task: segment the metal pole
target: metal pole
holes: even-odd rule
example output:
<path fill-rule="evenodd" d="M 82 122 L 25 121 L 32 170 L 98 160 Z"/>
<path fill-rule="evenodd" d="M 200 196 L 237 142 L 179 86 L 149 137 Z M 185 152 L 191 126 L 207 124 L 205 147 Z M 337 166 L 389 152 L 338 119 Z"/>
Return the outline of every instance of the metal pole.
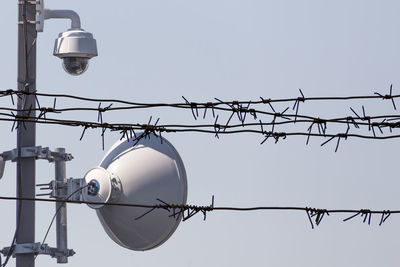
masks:
<path fill-rule="evenodd" d="M 33 92 L 36 90 L 36 40 L 37 34 L 34 23 L 35 19 L 36 9 L 34 2 L 29 3 L 26 1 L 18 1 L 18 91 Z M 35 243 L 35 201 L 17 201 L 17 219 L 16 244 Z M 17 163 L 17 197 L 35 198 L 35 157 L 29 158 L 18 158 Z M 20 154 L 21 147 L 30 147 L 35 146 L 35 123 L 19 122 L 17 129 L 17 147 Z M 36 116 L 35 111 L 23 111 L 21 110 L 35 108 L 35 97 L 32 95 L 21 95 L 18 99 L 18 116 Z M 16 267 L 34 267 L 34 253 L 28 254 L 16 254 Z"/>
<path fill-rule="evenodd" d="M 56 212 L 58 211 L 56 218 L 56 234 L 57 250 L 59 251 L 68 252 L 67 241 L 67 210 L 66 203 L 56 202 Z M 60 157 L 55 157 L 55 177 L 57 189 L 57 195 L 67 195 L 66 181 L 67 183 L 66 176 L 66 163 L 64 159 Z M 68 263 L 68 256 L 61 256 L 57 258 L 57 263 Z M 65 153 L 65 148 L 56 148 L 54 152 L 58 152 L 61 155 Z M 62 197 L 58 199 L 63 199 Z"/>

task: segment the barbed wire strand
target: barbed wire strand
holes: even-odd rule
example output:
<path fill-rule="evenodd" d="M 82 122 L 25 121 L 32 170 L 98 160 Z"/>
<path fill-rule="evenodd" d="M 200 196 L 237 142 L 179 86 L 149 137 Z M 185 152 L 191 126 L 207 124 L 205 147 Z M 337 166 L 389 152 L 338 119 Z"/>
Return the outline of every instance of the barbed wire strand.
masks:
<path fill-rule="evenodd" d="M 157 209 L 162 209 L 172 213 L 168 216 L 175 218 L 181 214 L 184 222 L 201 211 L 204 215 L 204 221 L 206 218 L 206 213 L 214 211 L 252 212 L 253 211 L 301 211 L 306 212 L 312 228 L 314 230 L 314 222 L 318 227 L 325 215 L 330 215 L 336 213 L 343 213 L 341 214 L 351 213 L 352 215 L 342 220 L 345 222 L 355 218 L 360 215 L 363 223 L 371 224 L 372 215 L 381 215 L 380 220 L 378 225 L 381 226 L 392 214 L 400 214 L 400 210 L 382 210 L 360 209 L 324 209 L 308 207 L 286 206 L 267 206 L 245 207 L 217 206 L 214 205 L 214 197 L 213 195 L 211 205 L 207 206 L 169 204 L 159 199 L 155 199 L 162 204 L 152 205 L 142 204 L 122 203 L 112 202 L 100 204 L 107 206 L 117 206 L 141 208 L 150 209 L 142 215 L 132 219 L 139 220 L 151 212 Z M 98 204 L 100 202 L 83 201 L 79 200 L 59 199 L 33 198 L 0 196 L 0 200 L 12 200 L 46 202 L 57 202 L 75 204 Z"/>
<path fill-rule="evenodd" d="M 285 139 L 289 136 L 307 136 L 307 145 L 310 137 L 317 137 L 330 138 L 320 145 L 323 146 L 337 137 L 337 144 L 334 151 L 337 151 L 341 139 L 355 138 L 375 140 L 395 139 L 400 137 L 400 135 L 394 135 L 396 134 L 377 136 L 373 130 L 373 135 L 369 135 L 349 133 L 350 127 L 349 121 L 345 122 L 348 126 L 345 132 L 326 133 L 326 121 L 313 121 L 307 131 L 287 132 L 268 131 L 264 130 L 263 125 L 272 125 L 273 129 L 278 122 L 264 123 L 260 120 L 260 124 L 250 123 L 252 124 L 243 123 L 239 125 L 222 125 L 218 124 L 210 125 L 157 125 L 159 118 L 155 124 L 116 124 L 70 120 L 61 120 L 55 119 L 24 116 L 20 116 L 13 114 L 6 114 L 9 118 L 0 118 L 0 121 L 9 121 L 13 122 L 12 131 L 27 122 L 33 122 L 43 124 L 52 124 L 77 127 L 83 127 L 83 131 L 79 139 L 82 140 L 84 134 L 87 129 L 101 128 L 102 146 L 104 150 L 104 137 L 106 130 L 115 131 L 119 131 L 121 135 L 121 139 L 127 136 L 128 132 L 132 135 L 136 135 L 135 130 L 143 131 L 146 138 L 150 133 L 158 136 L 162 133 L 175 133 L 192 132 L 212 134 L 219 138 L 220 134 L 228 134 L 251 133 L 262 135 L 264 139 L 260 144 L 266 142 L 270 137 L 274 138 L 276 144 L 281 139 Z M 391 123 L 387 121 L 398 118 L 385 119 L 382 123 L 371 122 L 370 119 L 368 123 L 370 129 L 375 129 L 372 127 L 378 127 L 383 134 L 382 128 L 385 127 L 392 129 L 400 127 L 400 122 Z M 318 133 L 312 133 L 311 128 L 317 122 L 319 131 Z M 260 129 L 250 128 L 246 126 L 256 126 L 260 126 Z M 239 126 L 241 129 L 234 129 Z M 151 122 L 151 116 L 149 122 Z"/>
<path fill-rule="evenodd" d="M 389 94 L 382 94 L 376 92 L 371 96 L 327 97 L 305 97 L 301 89 L 299 89 L 301 96 L 296 98 L 276 99 L 265 99 L 260 97 L 261 101 L 234 101 L 228 102 L 215 98 L 216 102 L 208 102 L 204 103 L 192 102 L 183 96 L 185 103 L 174 103 L 170 104 L 162 103 L 138 103 L 115 99 L 102 99 L 88 98 L 70 95 L 60 94 L 51 94 L 23 92 L 17 91 L 11 89 L 0 92 L 0 96 L 10 95 L 13 103 L 14 103 L 12 96 L 15 94 L 19 97 L 29 94 L 34 94 L 38 104 L 38 109 L 29 108 L 29 113 L 33 110 L 40 110 L 39 116 L 34 118 L 25 115 L 13 114 L 18 109 L 10 108 L 0 108 L 11 112 L 11 114 L 6 114 L 2 113 L 3 116 L 10 116 L 14 118 L 12 130 L 19 128 L 21 123 L 24 128 L 27 121 L 31 122 L 44 123 L 50 121 L 54 124 L 76 126 L 80 126 L 84 127 L 80 140 L 82 140 L 85 131 L 89 128 L 102 128 L 101 136 L 103 150 L 104 148 L 104 135 L 107 129 L 115 131 L 121 131 L 124 136 L 129 131 L 132 135 L 132 131 L 140 129 L 149 132 L 178 132 L 178 129 L 167 129 L 167 127 L 190 128 L 208 128 L 212 127 L 214 131 L 201 129 L 200 132 L 212 133 L 219 139 L 219 132 L 238 133 L 244 131 L 228 131 L 226 130 L 238 127 L 248 128 L 257 125 L 254 123 L 245 123 L 248 112 L 256 120 L 258 114 L 267 115 L 272 117 L 271 122 L 264 123 L 260 119 L 261 131 L 257 131 L 266 137 L 261 143 L 262 144 L 271 136 L 275 138 L 275 142 L 279 141 L 279 137 L 285 137 L 289 135 L 284 132 L 278 135 L 276 134 L 275 127 L 277 125 L 301 123 L 308 123 L 307 136 L 307 145 L 311 136 L 315 136 L 312 132 L 313 126 L 317 124 L 319 135 L 332 138 L 321 144 L 324 145 L 333 139 L 337 137 L 337 144 L 335 150 L 337 152 L 341 138 L 347 139 L 352 124 L 357 130 L 362 125 L 368 125 L 368 131 L 372 131 L 373 136 L 377 137 L 375 130 L 376 127 L 383 136 L 382 128 L 389 128 L 390 133 L 392 133 L 392 129 L 400 127 L 400 115 L 392 115 L 368 116 L 367 117 L 364 106 L 362 106 L 362 117 L 351 107 L 349 108 L 355 116 L 349 116 L 340 118 L 322 119 L 318 117 L 299 114 L 299 107 L 301 102 L 320 100 L 324 100 L 375 99 L 391 100 L 394 109 L 396 110 L 394 99 L 400 96 L 393 95 L 393 88 L 391 84 Z M 164 106 L 184 108 L 190 108 L 193 116 L 196 121 L 199 116 L 199 109 L 204 108 L 203 118 L 205 118 L 207 109 L 211 107 L 213 112 L 213 117 L 215 117 L 215 110 L 226 112 L 232 112 L 224 125 L 217 124 L 218 114 L 216 118 L 214 124 L 192 125 L 175 124 L 174 126 L 160 126 L 147 124 L 116 124 L 104 123 L 103 118 L 103 113 L 108 111 L 117 110 L 123 110 L 137 108 L 152 108 L 159 106 Z M 48 113 L 60 113 L 68 111 L 79 111 L 95 111 L 98 113 L 97 118 L 97 124 L 86 121 L 62 120 L 50 119 L 45 115 Z M 56 97 L 65 97 L 88 101 L 94 101 L 98 102 L 97 108 L 79 107 L 56 109 Z M 271 104 L 275 102 L 295 102 L 291 110 L 295 110 L 295 114 L 285 114 L 289 107 L 281 112 L 277 112 Z M 327 135 L 326 131 L 328 122 L 330 124 L 346 124 L 347 126 L 345 133 L 338 133 Z M 53 107 L 41 107 L 37 96 L 54 97 Z M 272 111 L 271 112 L 249 108 L 251 104 L 268 104 Z M 235 113 L 241 124 L 229 125 Z M 120 103 L 132 105 L 127 107 L 111 107 L 115 103 Z M 264 131 L 263 126 L 271 125 L 271 131 Z M 102 108 L 102 102 L 114 102 Z M 228 107 L 218 107 L 219 104 Z M 283 119 L 283 121 L 277 121 L 278 118 Z M 244 130 L 254 132 L 254 130 Z"/>
<path fill-rule="evenodd" d="M 389 94 L 384 94 L 376 92 L 372 95 L 337 96 L 319 97 L 305 97 L 301 89 L 299 89 L 301 96 L 294 98 L 267 99 L 260 97 L 260 100 L 250 101 L 222 101 L 216 98 L 217 102 L 195 102 L 187 100 L 184 96 L 185 103 L 145 103 L 135 102 L 118 99 L 91 98 L 67 94 L 56 94 L 32 92 L 26 92 L 10 89 L 4 90 L 0 90 L 0 97 L 8 96 L 17 95 L 26 94 L 45 97 L 66 98 L 85 101 L 96 102 L 103 102 L 111 103 L 109 102 L 131 105 L 150 107 L 155 107 L 170 106 L 182 108 L 187 108 L 204 109 L 213 106 L 214 108 L 220 105 L 228 105 L 232 106 L 240 104 L 242 105 L 253 104 L 266 104 L 288 102 L 298 102 L 321 101 L 335 101 L 358 100 L 374 99 L 391 100 L 394 108 L 396 110 L 394 99 L 400 98 L 400 95 L 393 95 L 393 85 L 390 85 Z"/>

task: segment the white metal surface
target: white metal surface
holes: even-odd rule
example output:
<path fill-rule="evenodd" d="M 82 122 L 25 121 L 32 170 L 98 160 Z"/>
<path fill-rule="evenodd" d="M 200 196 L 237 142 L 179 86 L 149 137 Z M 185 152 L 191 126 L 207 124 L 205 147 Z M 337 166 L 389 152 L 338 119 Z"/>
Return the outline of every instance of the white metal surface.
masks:
<path fill-rule="evenodd" d="M 44 12 L 44 20 L 56 18 L 63 19 L 70 19 L 71 21 L 71 29 L 80 29 L 81 27 L 80 17 L 79 16 L 75 11 L 71 10 L 57 10 L 45 9 Z"/>
<path fill-rule="evenodd" d="M 71 21 L 71 29 L 80 29 L 81 27 L 80 17 L 79 16 L 75 11 L 71 10 L 57 10 L 45 9 L 44 6 L 44 0 L 41 0 L 36 2 L 36 31 L 39 32 L 43 32 L 44 28 L 44 21 L 48 19 L 52 19 L 56 18 L 63 19 L 70 19 Z"/>
<path fill-rule="evenodd" d="M 106 203 L 110 200 L 112 191 L 111 179 L 111 175 L 108 171 L 101 167 L 95 167 L 88 171 L 84 178 L 87 185 L 92 181 L 97 181 L 100 185 L 98 193 L 95 195 L 90 195 L 88 192 L 88 188 L 83 189 L 83 197 L 85 201 L 92 202 Z M 103 206 L 102 204 L 87 204 L 92 208 L 99 208 Z"/>
<path fill-rule="evenodd" d="M 58 38 L 56 39 L 53 54 L 59 58 L 72 57 L 87 58 L 89 59 L 98 55 L 96 41 L 91 33 L 85 31 L 81 29 L 73 29 L 60 33 Z"/>
<path fill-rule="evenodd" d="M 36 31 L 39 32 L 43 32 L 44 28 L 44 0 L 41 0 L 36 3 Z"/>
<path fill-rule="evenodd" d="M 109 172 L 111 176 L 119 177 L 121 184 L 121 190 L 119 197 L 111 200 L 112 202 L 149 205 L 157 205 L 165 203 L 181 205 L 186 204 L 187 194 L 187 183 L 186 174 L 182 160 L 173 146 L 164 137 L 162 144 L 159 137 L 151 136 L 151 138 L 141 139 L 139 143 L 133 146 L 134 142 L 124 139 L 115 143 L 102 160 L 100 166 Z M 171 212 L 164 209 L 155 209 L 139 219 L 135 219 L 148 212 L 149 208 L 128 207 L 120 206 L 110 206 L 106 205 L 96 210 L 98 216 L 107 234 L 118 244 L 129 249 L 141 251 L 154 248 L 165 242 L 172 234 L 179 224 L 181 219 L 178 214 L 174 219 Z M 99 183 L 101 188 L 104 183 Z M 108 187 L 108 182 L 104 185 Z"/>
<path fill-rule="evenodd" d="M 56 239 L 57 247 L 56 245 L 58 251 L 67 251 L 68 249 L 67 219 L 67 203 L 56 202 L 55 204 L 57 213 L 56 216 Z M 66 179 L 66 161 L 62 157 L 58 157 L 54 159 L 55 167 L 55 179 L 56 183 L 66 184 L 67 180 Z M 58 255 L 57 258 L 57 263 L 68 263 L 68 255 Z M 56 190 L 61 195 L 66 194 L 68 187 L 62 186 Z M 56 148 L 55 151 L 60 154 L 65 154 L 65 148 Z M 60 199 L 65 199 L 63 198 L 57 198 Z"/>

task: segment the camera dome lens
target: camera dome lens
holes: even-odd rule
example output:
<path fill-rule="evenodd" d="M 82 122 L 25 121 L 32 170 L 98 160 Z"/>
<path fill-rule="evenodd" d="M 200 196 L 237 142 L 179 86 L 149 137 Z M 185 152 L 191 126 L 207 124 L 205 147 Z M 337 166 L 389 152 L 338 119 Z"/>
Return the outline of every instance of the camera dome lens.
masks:
<path fill-rule="evenodd" d="M 62 65 L 65 71 L 70 74 L 73 75 L 79 75 L 83 73 L 87 70 L 88 66 L 88 62 L 89 60 L 88 58 L 76 57 L 65 57 L 64 56 Z"/>

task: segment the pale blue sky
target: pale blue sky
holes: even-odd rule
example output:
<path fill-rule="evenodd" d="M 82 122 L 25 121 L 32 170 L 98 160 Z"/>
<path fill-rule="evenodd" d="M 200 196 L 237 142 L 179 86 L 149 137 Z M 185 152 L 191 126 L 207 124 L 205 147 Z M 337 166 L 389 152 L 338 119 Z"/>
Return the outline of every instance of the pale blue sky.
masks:
<path fill-rule="evenodd" d="M 181 96 L 196 101 L 212 101 L 214 97 L 226 100 L 254 100 L 262 96 L 268 98 L 298 97 L 298 87 L 308 96 L 338 96 L 371 94 L 376 91 L 387 92 L 392 83 L 396 94 L 400 92 L 400 37 L 399 1 L 379 0 L 315 1 L 291 0 L 280 1 L 256 0 L 207 0 L 199 1 L 185 0 L 110 1 L 46 0 L 46 7 L 54 9 L 73 9 L 80 14 L 83 28 L 93 33 L 98 43 L 99 56 L 91 61 L 88 71 L 80 77 L 71 77 L 62 70 L 60 60 L 52 56 L 54 38 L 69 27 L 67 21 L 46 21 L 44 32 L 38 35 L 37 88 L 39 92 L 62 93 L 103 98 L 120 98 L 140 102 L 182 102 Z M 218 141 L 210 134 L 164 134 L 179 152 L 185 164 L 189 184 L 188 203 L 208 206 L 213 194 L 217 206 L 291 205 L 324 208 L 350 208 L 399 209 L 398 203 L 397 140 L 383 141 L 347 140 L 334 154 L 334 142 L 320 148 L 321 140 L 313 138 L 307 147 L 303 137 L 292 137 L 278 143 L 268 142 L 261 146 L 262 137 L 248 134 L 224 136 Z M 174 266 L 179 267 L 222 266 L 237 267 L 246 265 L 253 266 L 398 266 L 399 229 L 400 216 L 391 216 L 382 227 L 377 226 L 381 217 L 373 216 L 371 227 L 358 220 L 342 223 L 346 215 L 332 215 L 324 219 L 319 227 L 312 230 L 304 212 L 258 212 L 246 213 L 212 212 L 204 223 L 199 215 L 180 225 L 174 235 L 162 247 L 146 252 L 135 252 L 119 247 L 104 232 L 93 210 L 83 205 L 68 205 L 69 246 L 77 252 L 67 266 Z M 83 141 L 79 141 L 81 129 L 39 125 L 37 132 L 37 145 L 65 148 L 76 157 L 68 166 L 67 177 L 82 177 L 87 170 L 98 164 L 104 153 L 101 149 L 100 130 L 88 131 Z M 0 89 L 16 88 L 17 1 L 2 1 L 3 13 L 0 19 L 4 31 L 1 44 Z M 104 119 L 113 122 L 147 123 L 149 116 L 161 118 L 161 122 L 194 122 L 190 111 L 184 112 L 159 109 L 105 113 Z M 332 117 L 350 115 L 349 106 L 361 110 L 361 101 L 352 103 L 308 104 L 301 107 L 303 113 Z M 9 246 L 15 226 L 15 203 L 1 201 L 0 247 Z M 41 240 L 54 212 L 54 205 L 38 203 L 37 208 L 37 241 Z M 8 163 L 4 177 L 0 182 L 0 195 L 15 196 L 15 165 Z M 16 134 L 10 133 L 11 123 L 1 123 L 2 151 L 14 149 Z M 374 114 L 396 113 L 387 101 L 365 101 L 366 110 Z M 37 162 L 37 182 L 46 182 L 53 178 L 53 166 L 44 162 Z M 36 266 L 55 266 L 55 259 L 39 255 Z M 119 139 L 118 134 L 106 133 L 106 149 Z M 53 229 L 47 243 L 55 245 L 55 233 Z M 0 99 L 0 106 L 11 106 L 10 99 Z M 89 114 L 81 119 L 96 120 L 97 114 Z M 58 100 L 60 107 L 72 104 L 65 100 Z M 51 105 L 52 100 L 44 101 L 41 105 Z"/>

